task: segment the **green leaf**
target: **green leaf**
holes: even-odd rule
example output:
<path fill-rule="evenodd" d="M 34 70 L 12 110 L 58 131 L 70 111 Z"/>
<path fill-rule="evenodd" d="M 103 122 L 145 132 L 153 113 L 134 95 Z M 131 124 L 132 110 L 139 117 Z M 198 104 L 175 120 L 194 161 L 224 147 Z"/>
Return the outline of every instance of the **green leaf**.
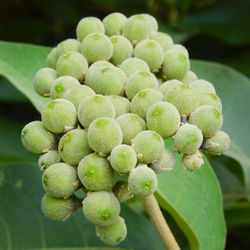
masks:
<path fill-rule="evenodd" d="M 51 48 L 18 43 L 4 42 L 0 41 L 0 75 L 6 78 L 34 104 L 38 111 L 41 111 L 48 99 L 42 97 L 37 94 L 34 90 L 32 84 L 32 80 L 36 72 L 41 68 L 46 66 L 46 58 Z"/>
<path fill-rule="evenodd" d="M 230 149 L 225 154 L 233 158 L 239 162 L 244 173 L 244 181 L 246 190 L 246 194 L 249 200 L 250 198 L 250 161 L 248 156 L 250 155 L 250 142 L 247 138 L 250 132 L 250 121 L 248 100 L 250 95 L 250 80 L 242 74 L 229 67 L 217 63 L 205 62 L 197 60 L 192 60 L 191 65 L 192 70 L 201 78 L 207 79 L 213 83 L 216 89 L 217 94 L 221 99 L 223 106 L 223 112 L 224 120 L 222 130 L 226 131 L 230 136 L 232 141 Z"/>
<path fill-rule="evenodd" d="M 181 157 L 179 156 L 173 171 L 158 175 L 159 183 L 156 196 L 161 206 L 171 214 L 186 235 L 190 243 L 191 249 L 224 249 L 226 232 L 223 212 L 222 197 L 219 184 L 215 175 L 207 159 L 205 157 L 205 165 L 198 170 L 192 173 L 184 169 L 181 164 Z M 166 145 L 173 148 L 173 144 L 172 140 L 168 140 Z"/>

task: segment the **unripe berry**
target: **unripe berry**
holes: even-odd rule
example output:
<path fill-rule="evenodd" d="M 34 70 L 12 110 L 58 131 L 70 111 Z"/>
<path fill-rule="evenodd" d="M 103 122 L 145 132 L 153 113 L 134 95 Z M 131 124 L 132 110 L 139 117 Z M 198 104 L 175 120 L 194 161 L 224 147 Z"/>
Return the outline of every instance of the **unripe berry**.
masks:
<path fill-rule="evenodd" d="M 50 52 L 47 57 L 47 63 L 48 67 L 55 69 L 56 67 L 56 63 L 58 58 L 57 55 L 57 47 L 53 48 Z"/>
<path fill-rule="evenodd" d="M 80 102 L 86 98 L 86 97 L 95 95 L 95 94 L 94 90 L 93 90 L 87 86 L 83 85 L 78 85 L 80 86 L 76 86 L 69 89 L 63 94 L 63 99 L 67 99 L 68 100 L 75 105 L 76 109 L 78 108 Z"/>
<path fill-rule="evenodd" d="M 111 63 L 107 61 L 103 60 L 98 60 L 100 61 L 97 61 L 92 64 L 91 65 L 88 69 L 86 76 L 86 80 L 88 76 L 89 78 L 89 75 L 93 73 L 96 68 L 100 66 L 107 67 L 113 67 L 115 66 Z"/>
<path fill-rule="evenodd" d="M 199 105 L 199 95 L 198 91 L 189 85 L 182 84 L 180 85 L 176 85 L 169 89 L 166 93 L 164 100 L 173 104 L 178 110 L 181 115 L 189 116 L 191 112 L 195 110 Z"/>
<path fill-rule="evenodd" d="M 79 181 L 77 175 L 76 169 L 68 164 L 66 163 L 57 163 L 52 165 L 44 171 L 42 179 L 42 182 L 44 190 L 51 196 L 55 197 L 56 198 L 65 198 L 71 196 L 77 189 L 79 185 Z"/>
<path fill-rule="evenodd" d="M 152 39 L 157 41 L 161 46 L 163 50 L 163 52 L 167 51 L 167 50 L 172 48 L 173 46 L 173 41 L 171 37 L 167 34 L 162 32 L 153 32 L 150 37 Z"/>
<path fill-rule="evenodd" d="M 172 48 L 184 54 L 184 56 L 185 54 L 188 59 L 189 55 L 188 51 L 183 45 L 179 44 L 174 44 Z"/>
<path fill-rule="evenodd" d="M 154 74 L 151 73 L 146 71 L 137 71 L 129 77 L 127 81 L 125 86 L 125 90 L 127 97 L 131 100 L 132 100 L 134 96 L 142 90 L 144 89 L 151 88 L 157 88 L 158 86 L 158 82 Z"/>
<path fill-rule="evenodd" d="M 119 125 L 114 119 L 110 118 L 103 117 L 95 120 L 91 123 L 88 129 L 88 139 L 89 145 L 94 151 L 98 153 L 102 156 L 107 155 L 111 152 L 114 147 L 122 143 L 123 135 L 122 136 L 122 131 Z"/>
<path fill-rule="evenodd" d="M 166 79 L 175 79 L 179 80 L 183 78 L 186 75 L 190 68 L 190 63 L 188 57 L 183 53 L 176 49 L 172 49 L 174 48 L 170 49 L 165 52 L 162 66 L 162 70 L 163 78 Z"/>
<path fill-rule="evenodd" d="M 148 64 L 151 71 L 154 72 L 158 71 L 163 61 L 164 54 L 161 46 L 157 41 L 151 39 L 147 39 L 142 41 L 137 44 L 134 50 L 134 56 L 143 60 Z"/>
<path fill-rule="evenodd" d="M 202 147 L 208 154 L 215 155 L 219 155 L 223 153 L 229 148 L 230 144 L 230 138 L 228 134 L 222 131 L 217 131 L 216 134 L 209 138 L 205 139 L 202 145 Z"/>
<path fill-rule="evenodd" d="M 141 162 L 146 163 L 152 163 L 159 159 L 164 151 L 164 142 L 162 138 L 159 134 L 155 132 L 150 130 L 146 130 L 139 133 L 138 133 L 132 141 L 132 146 L 135 150 L 137 155 L 137 157 Z"/>
<path fill-rule="evenodd" d="M 128 19 L 125 23 L 123 27 L 123 35 L 127 38 L 135 45 L 139 42 L 150 37 L 150 36 L 153 31 L 156 31 L 154 26 L 153 26 L 151 21 L 147 16 L 137 14 L 139 15 L 134 15 L 129 18 Z"/>
<path fill-rule="evenodd" d="M 147 122 L 148 129 L 152 130 L 160 134 L 163 138 L 167 138 L 175 134 L 178 129 L 180 125 L 180 115 L 177 109 L 173 104 L 165 102 L 158 102 L 150 107 L 147 112 L 146 118 Z"/>
<path fill-rule="evenodd" d="M 58 151 L 54 150 L 49 150 L 51 151 L 48 151 L 44 154 L 39 157 L 38 165 L 41 170 L 43 171 L 45 170 L 50 166 L 54 164 L 59 162 L 60 161 L 60 157 Z"/>
<path fill-rule="evenodd" d="M 162 101 L 163 97 L 162 93 L 158 90 L 157 89 L 153 89 L 147 88 L 149 89 L 145 89 L 136 94 L 133 98 L 130 105 L 131 112 L 136 114 L 143 118 L 144 119 L 146 119 L 146 115 L 149 108 L 154 104 Z"/>
<path fill-rule="evenodd" d="M 153 32 L 157 32 L 158 30 L 158 24 L 157 20 L 153 16 L 146 13 L 141 15 L 144 16 L 147 20 L 147 21 L 150 26 L 152 31 L 151 33 Z"/>
<path fill-rule="evenodd" d="M 52 99 L 55 99 L 62 98 L 65 92 L 69 89 L 73 87 L 79 86 L 80 84 L 78 80 L 73 77 L 69 76 L 62 76 L 56 79 L 51 87 L 50 91 L 50 95 Z"/>
<path fill-rule="evenodd" d="M 80 52 L 80 42 L 78 40 L 74 39 L 67 39 L 63 41 L 58 44 L 57 49 L 57 57 L 59 58 L 62 54 L 73 51 Z"/>
<path fill-rule="evenodd" d="M 150 70 L 148 64 L 144 61 L 138 58 L 129 58 L 125 60 L 124 60 L 120 66 L 120 67 L 124 72 L 127 76 L 128 77 L 129 77 L 134 73 L 138 71 L 145 71 L 150 72 Z"/>
<path fill-rule="evenodd" d="M 120 69 L 116 67 L 112 67 L 98 66 L 93 69 L 92 73 L 86 75 L 86 85 L 87 85 L 93 89 L 97 94 L 110 95 L 122 95 L 124 90 L 124 86 L 127 78 L 124 72 Z"/>
<path fill-rule="evenodd" d="M 182 83 L 181 81 L 177 80 L 173 79 L 175 80 L 169 80 L 163 83 L 159 88 L 159 89 L 164 96 L 165 96 L 168 90 L 173 87 L 179 85 L 183 84 Z"/>
<path fill-rule="evenodd" d="M 173 168 L 176 162 L 176 155 L 174 151 L 170 149 L 166 148 L 165 148 L 163 153 L 159 159 L 155 162 L 151 164 L 150 165 L 150 166 L 154 171 L 157 174 L 164 173 L 164 172 L 173 170 Z"/>
<path fill-rule="evenodd" d="M 110 38 L 110 39 L 113 45 L 113 54 L 110 60 L 114 65 L 120 65 L 123 61 L 132 56 L 133 52 L 133 47 L 129 40 L 126 38 L 120 35 L 116 35 L 111 37 Z"/>
<path fill-rule="evenodd" d="M 139 116 L 135 114 L 129 113 L 127 114 L 126 114 L 119 116 L 116 120 L 120 126 L 122 130 L 123 138 L 123 143 L 126 144 L 130 145 L 131 144 L 131 140 L 140 132 L 144 130 L 146 130 L 146 124 L 144 120 Z"/>
<path fill-rule="evenodd" d="M 214 87 L 213 84 L 206 80 L 200 79 L 199 79 L 195 81 L 190 84 L 190 86 L 191 86 L 196 89 L 200 92 L 200 91 L 204 91 L 209 92 L 215 94 L 216 92 Z"/>
<path fill-rule="evenodd" d="M 198 150 L 196 153 L 189 155 L 191 154 L 186 155 L 184 154 L 182 158 L 182 163 L 184 168 L 192 172 L 198 169 L 204 164 L 204 159 L 203 161 L 202 155 Z"/>
<path fill-rule="evenodd" d="M 86 58 L 89 63 L 91 63 L 95 62 L 99 60 L 107 60 L 107 61 L 112 57 L 113 53 L 113 45 L 109 37 L 101 33 L 92 33 L 85 37 L 82 42 L 81 47 L 81 52 Z"/>
<path fill-rule="evenodd" d="M 223 122 L 223 118 L 222 114 L 218 109 L 213 106 L 209 105 L 204 105 L 195 109 L 195 110 L 190 116 L 190 123 L 194 124 L 195 125 L 201 130 L 204 137 L 210 137 L 214 135 L 221 127 Z"/>
<path fill-rule="evenodd" d="M 197 76 L 194 72 L 190 71 L 188 71 L 186 75 L 182 78 L 182 82 L 185 84 L 189 84 L 197 80 Z"/>
<path fill-rule="evenodd" d="M 209 92 L 205 91 L 201 91 L 200 93 L 199 91 L 200 101 L 200 105 L 198 106 L 207 105 L 211 105 L 215 107 L 220 111 L 222 111 L 222 104 L 220 99 L 216 94 Z"/>
<path fill-rule="evenodd" d="M 153 170 L 145 165 L 141 164 L 131 171 L 128 180 L 129 189 L 136 195 L 140 196 L 141 197 L 145 197 L 154 193 L 156 189 L 158 184 L 157 177 Z"/>
<path fill-rule="evenodd" d="M 101 226 L 106 226 L 104 227 L 111 225 L 118 217 L 120 213 L 120 204 L 118 200 L 112 192 L 103 191 L 100 191 L 96 192 L 92 192 L 89 194 L 87 196 L 83 201 L 83 212 L 87 220 L 94 224 Z"/>
<path fill-rule="evenodd" d="M 74 105 L 70 102 L 68 100 L 62 99 L 56 99 L 47 103 L 42 113 L 42 121 L 44 126 L 50 131 L 54 133 L 64 133 L 76 127 L 77 123 L 77 118 L 76 109 Z"/>
<path fill-rule="evenodd" d="M 110 162 L 113 169 L 119 173 L 126 173 L 133 169 L 136 165 L 137 161 L 137 157 L 135 152 L 133 148 L 127 145 L 119 145 L 115 147 L 114 147 L 110 155 Z"/>
<path fill-rule="evenodd" d="M 46 152 L 54 147 L 55 143 L 55 138 L 53 134 L 46 130 L 46 129 L 41 121 L 34 121 L 29 123 L 23 128 L 23 129 L 21 133 L 21 138 L 23 146 L 29 151 L 35 154 L 41 154 Z"/>
<path fill-rule="evenodd" d="M 100 240 L 106 244 L 111 246 L 115 246 L 117 245 L 126 238 L 127 232 L 127 228 L 124 219 L 120 217 L 118 217 L 112 224 L 106 227 L 96 226 L 96 234 L 100 239 Z"/>
<path fill-rule="evenodd" d="M 112 103 L 115 109 L 116 113 L 116 117 L 120 117 L 119 116 L 130 112 L 130 103 L 128 99 L 124 97 L 113 95 L 109 96 L 108 97 L 108 98 Z"/>
<path fill-rule="evenodd" d="M 92 96 L 87 97 L 82 101 L 81 101 L 78 107 L 78 118 L 81 124 L 86 128 L 88 128 L 91 122 L 100 117 L 108 117 L 115 118 L 115 109 L 112 103 L 107 97 L 100 95 L 94 95 Z"/>
<path fill-rule="evenodd" d="M 123 202 L 126 201 L 134 196 L 134 195 L 128 187 L 128 182 L 123 180 L 119 180 L 114 186 L 112 190 L 115 195 L 119 201 L 119 202 Z"/>
<path fill-rule="evenodd" d="M 103 158 L 99 156 L 95 153 L 85 156 L 80 162 L 78 168 L 78 176 L 85 188 L 92 191 L 99 191 L 103 190 L 112 186 L 113 179 L 114 175 L 114 172 L 106 158 Z"/>
<path fill-rule="evenodd" d="M 89 34 L 96 32 L 100 33 L 104 33 L 104 26 L 103 24 L 98 18 L 94 17 L 87 17 L 82 19 L 81 19 L 77 26 L 76 30 L 76 34 L 79 41 L 81 41 Z"/>
<path fill-rule="evenodd" d="M 202 133 L 201 133 L 200 129 L 193 125 L 189 124 L 186 123 L 178 129 L 175 135 L 174 140 L 174 144 L 176 149 L 181 153 L 188 154 L 192 154 L 196 152 L 200 147 L 202 143 L 203 139 Z"/>
<path fill-rule="evenodd" d="M 33 80 L 33 86 L 36 92 L 40 95 L 45 97 L 49 97 L 50 95 L 50 89 L 54 81 L 57 77 L 56 71 L 54 69 L 50 68 L 41 68 L 36 74 Z"/>
<path fill-rule="evenodd" d="M 81 202 L 74 196 L 65 199 L 55 198 L 46 193 L 43 197 L 41 201 L 41 207 L 43 212 L 45 216 L 52 220 L 60 221 L 64 221 L 70 217 L 77 209 L 81 207 Z"/>
<path fill-rule="evenodd" d="M 58 150 L 61 158 L 65 162 L 73 166 L 77 166 L 81 159 L 92 152 L 88 144 L 87 133 L 85 130 L 81 129 L 73 129 L 62 136 L 59 142 Z"/>
<path fill-rule="evenodd" d="M 126 16 L 120 13 L 115 12 L 117 13 L 112 13 L 106 16 L 103 20 L 103 22 L 105 30 L 105 34 L 108 36 L 118 35 L 122 34 L 124 24 L 127 20 Z"/>

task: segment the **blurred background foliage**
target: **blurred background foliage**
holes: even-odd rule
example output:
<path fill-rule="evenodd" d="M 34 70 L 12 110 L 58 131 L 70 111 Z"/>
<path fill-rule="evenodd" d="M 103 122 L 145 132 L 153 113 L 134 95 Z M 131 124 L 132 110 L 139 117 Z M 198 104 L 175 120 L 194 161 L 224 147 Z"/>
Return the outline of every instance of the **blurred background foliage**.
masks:
<path fill-rule="evenodd" d="M 56 46 L 58 42 L 70 37 L 75 37 L 75 27 L 81 18 L 87 16 L 95 16 L 102 19 L 111 12 L 121 12 L 128 16 L 138 13 L 149 13 L 155 16 L 159 22 L 160 30 L 169 33 L 173 38 L 175 42 L 184 44 L 189 51 L 191 58 L 219 62 L 233 67 L 249 77 L 250 73 L 250 16 L 250 0 L 244 0 L 118 0 L 86 0 L 82 1 L 74 0 L 69 1 L 65 0 L 9 0 L 1 3 L 0 40 L 30 43 L 39 45 Z M 227 244 L 226 249 L 250 249 L 249 231 L 250 227 L 250 206 L 244 196 L 241 173 L 234 172 L 238 163 L 224 156 L 219 159 L 210 159 L 222 187 L 224 196 L 225 214 L 228 230 Z M 0 116 L 11 123 L 18 123 L 21 127 L 32 120 L 40 119 L 40 115 L 23 95 L 4 79 L 0 77 Z M 233 200 L 241 201 L 236 203 L 229 202 Z M 180 234 L 180 238 L 184 238 L 179 228 Z"/>

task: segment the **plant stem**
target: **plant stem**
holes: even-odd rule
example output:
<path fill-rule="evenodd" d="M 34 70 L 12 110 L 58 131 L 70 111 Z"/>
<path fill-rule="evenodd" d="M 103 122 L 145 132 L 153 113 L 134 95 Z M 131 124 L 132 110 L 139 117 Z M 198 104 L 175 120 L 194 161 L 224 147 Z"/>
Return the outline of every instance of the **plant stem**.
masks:
<path fill-rule="evenodd" d="M 153 194 L 143 198 L 142 201 L 146 211 L 155 228 L 166 248 L 166 249 L 171 250 L 180 250 L 180 248 L 173 235 L 161 211 L 158 203 L 156 199 Z"/>

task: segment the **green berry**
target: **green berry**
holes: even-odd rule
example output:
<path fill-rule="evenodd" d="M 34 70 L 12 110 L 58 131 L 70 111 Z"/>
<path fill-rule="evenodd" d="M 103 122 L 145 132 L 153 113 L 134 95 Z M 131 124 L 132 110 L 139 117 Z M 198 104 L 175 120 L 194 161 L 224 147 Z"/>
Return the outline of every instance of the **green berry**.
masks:
<path fill-rule="evenodd" d="M 152 130 L 160 134 L 163 138 L 167 138 L 175 134 L 178 129 L 180 125 L 180 115 L 177 109 L 173 104 L 165 102 L 158 102 L 153 105 L 148 109 L 146 117 L 148 129 Z"/>
<path fill-rule="evenodd" d="M 201 91 L 205 91 L 215 94 L 216 92 L 214 87 L 213 84 L 208 81 L 202 79 L 198 79 L 200 80 L 197 80 L 191 83 L 190 86 L 191 86 L 196 89 L 196 90 L 200 92 Z"/>
<path fill-rule="evenodd" d="M 106 16 L 103 20 L 103 22 L 105 30 L 105 34 L 108 36 L 118 35 L 122 34 L 124 24 L 127 20 L 126 16 L 122 15 L 124 14 L 119 13 L 115 12 L 117 13 L 112 13 Z"/>
<path fill-rule="evenodd" d="M 70 102 L 68 100 L 62 99 L 56 99 L 47 103 L 42 113 L 42 121 L 44 126 L 50 131 L 54 133 L 64 133 L 76 127 L 77 123 L 77 115 L 75 106 Z"/>
<path fill-rule="evenodd" d="M 200 101 L 200 105 L 198 106 L 207 105 L 211 105 L 215 107 L 220 111 L 222 111 L 222 104 L 220 99 L 216 94 L 209 92 L 205 91 L 201 91 L 200 93 L 199 91 Z"/>
<path fill-rule="evenodd" d="M 166 79 L 175 79 L 179 80 L 183 78 L 187 73 L 188 72 L 190 67 L 190 63 L 188 57 L 183 53 L 176 49 L 172 49 L 174 48 L 170 49 L 165 52 L 162 66 L 162 70 L 163 78 Z"/>
<path fill-rule="evenodd" d="M 134 56 L 143 60 L 148 64 L 151 71 L 154 72 L 158 71 L 163 61 L 164 54 L 161 46 L 157 41 L 151 39 L 147 39 L 142 41 L 137 44 L 134 50 Z"/>
<path fill-rule="evenodd" d="M 45 216 L 52 220 L 60 221 L 64 221 L 70 217 L 81 205 L 81 202 L 74 196 L 65 199 L 55 198 L 46 193 L 43 197 L 41 203 L 41 207 L 43 212 Z"/>
<path fill-rule="evenodd" d="M 66 75 L 71 76 L 75 78 L 80 81 L 82 81 L 84 78 L 88 68 L 88 63 L 85 57 L 81 54 L 78 52 L 72 51 L 61 55 L 58 59 L 56 65 L 56 71 L 58 76 L 64 76 Z"/>
<path fill-rule="evenodd" d="M 133 52 L 133 47 L 129 40 L 127 38 L 120 35 L 116 35 L 111 37 L 110 38 L 110 39 L 113 45 L 113 54 L 110 60 L 114 65 L 120 65 L 123 61 L 132 56 Z"/>
<path fill-rule="evenodd" d="M 213 106 L 209 105 L 204 105 L 195 109 L 195 110 L 190 116 L 190 123 L 194 124 L 195 125 L 201 130 L 204 137 L 210 137 L 214 135 L 221 127 L 223 122 L 223 118 L 222 114 L 218 109 Z"/>
<path fill-rule="evenodd" d="M 162 93 L 158 90 L 157 89 L 153 89 L 147 88 L 149 89 L 145 89 L 136 94 L 133 98 L 130 105 L 131 112 L 136 114 L 143 118 L 144 119 L 146 119 L 146 115 L 149 108 L 154 104 L 162 101 L 163 97 Z"/>
<path fill-rule="evenodd" d="M 81 129 L 73 129 L 62 136 L 59 142 L 58 150 L 61 158 L 65 162 L 71 165 L 75 166 L 79 163 L 81 159 L 92 152 L 88 144 L 87 133 L 85 130 Z"/>
<path fill-rule="evenodd" d="M 65 40 L 59 43 L 57 47 L 57 57 L 59 58 L 62 54 L 73 51 L 80 52 L 80 42 L 75 39 L 68 39 L 66 40 Z"/>
<path fill-rule="evenodd" d="M 56 63 L 58 58 L 57 53 L 57 47 L 53 48 L 50 52 L 47 57 L 47 63 L 48 67 L 55 69 L 56 69 Z"/>
<path fill-rule="evenodd" d="M 91 63 L 95 62 L 99 60 L 107 60 L 107 61 L 112 57 L 113 53 L 113 45 L 109 37 L 101 33 L 92 33 L 85 37 L 82 42 L 81 47 L 81 53 L 85 56 L 89 63 Z"/>
<path fill-rule="evenodd" d="M 168 90 L 174 86 L 181 85 L 183 85 L 181 84 L 183 83 L 178 80 L 172 79 L 174 80 L 169 80 L 163 83 L 159 88 L 159 89 L 164 96 L 165 96 Z"/>
<path fill-rule="evenodd" d="M 69 89 L 63 94 L 63 98 L 68 100 L 75 105 L 76 109 L 78 108 L 80 102 L 86 98 L 86 97 L 95 95 L 95 94 L 94 90 L 93 90 L 87 86 L 83 85 L 78 85 L 80 86 L 76 86 Z"/>
<path fill-rule="evenodd" d="M 78 107 L 78 118 L 81 124 L 86 128 L 88 128 L 91 122 L 100 117 L 108 117 L 115 118 L 115 109 L 112 103 L 107 97 L 100 95 L 94 95 L 92 96 L 87 97 L 82 101 L 81 101 Z"/>
<path fill-rule="evenodd" d="M 50 166 L 54 164 L 59 162 L 60 161 L 60 157 L 58 151 L 54 150 L 49 150 L 51 151 L 48 151 L 39 157 L 38 165 L 41 170 L 43 171 L 45 170 Z"/>
<path fill-rule="evenodd" d="M 122 130 L 123 138 L 123 143 L 126 144 L 130 145 L 131 144 L 131 140 L 140 132 L 144 130 L 146 130 L 146 124 L 144 120 L 139 116 L 135 114 L 129 113 L 128 114 L 124 114 L 118 117 L 116 120 L 119 124 Z"/>
<path fill-rule="evenodd" d="M 183 77 L 182 82 L 185 84 L 189 84 L 197 80 L 197 76 L 194 72 L 190 71 L 188 71 L 186 75 Z"/>
<path fill-rule="evenodd" d="M 142 14 L 142 16 L 146 17 L 146 18 L 148 22 L 151 27 L 152 32 L 157 32 L 158 30 L 158 23 L 156 19 L 154 19 L 156 18 L 148 14 Z"/>
<path fill-rule="evenodd" d="M 128 182 L 123 180 L 119 180 L 114 186 L 112 190 L 115 195 L 119 201 L 119 202 L 123 202 L 126 201 L 134 196 L 134 195 L 130 190 L 128 187 Z"/>
<path fill-rule="evenodd" d="M 76 170 L 75 168 L 66 163 L 57 163 L 52 165 L 44 171 L 43 175 L 42 180 L 43 187 L 46 192 L 53 197 L 58 198 L 65 198 L 71 196 L 77 189 L 79 185 L 79 183 Z"/>
<path fill-rule="evenodd" d="M 157 174 L 164 173 L 164 172 L 173 170 L 173 168 L 176 162 L 176 155 L 174 151 L 170 149 L 166 148 L 165 148 L 163 153 L 159 159 L 155 162 L 150 165 L 150 166 L 154 171 Z"/>
<path fill-rule="evenodd" d="M 130 103 L 128 99 L 124 97 L 113 95 L 109 96 L 108 97 L 108 98 L 112 103 L 115 109 L 116 113 L 116 117 L 118 117 L 119 116 L 130 112 Z"/>
<path fill-rule="evenodd" d="M 120 204 L 118 200 L 112 192 L 102 191 L 99 191 L 95 192 L 91 192 L 83 201 L 83 212 L 87 220 L 94 224 L 101 226 L 106 226 L 104 227 L 111 225 L 118 218 L 120 211 Z"/>
<path fill-rule="evenodd" d="M 189 116 L 191 112 L 195 110 L 199 105 L 199 95 L 198 91 L 189 85 L 182 84 L 180 85 L 176 85 L 170 88 L 166 93 L 164 99 L 166 101 L 173 104 L 178 110 L 181 115 Z"/>
<path fill-rule="evenodd" d="M 79 41 L 81 41 L 89 34 L 97 32 L 100 33 L 104 33 L 104 26 L 103 24 L 98 18 L 94 17 L 87 17 L 82 19 L 81 19 L 77 26 L 76 30 L 76 34 Z"/>
<path fill-rule="evenodd" d="M 190 171 L 192 172 L 200 168 L 204 163 L 201 153 L 198 150 L 197 152 L 193 154 L 183 155 L 182 160 L 182 164 L 185 169 Z"/>
<path fill-rule="evenodd" d="M 156 189 L 158 184 L 157 177 L 153 170 L 145 165 L 140 165 L 131 171 L 128 180 L 129 189 L 136 195 L 140 196 L 141 197 L 145 197 L 150 195 L 154 193 Z"/>
<path fill-rule="evenodd" d="M 127 76 L 128 77 L 129 77 L 134 73 L 138 71 L 145 71 L 150 72 L 150 70 L 148 64 L 144 61 L 138 58 L 129 58 L 125 60 L 124 60 L 120 66 L 120 67 L 124 72 Z"/>
<path fill-rule="evenodd" d="M 55 138 L 52 133 L 46 130 L 46 129 L 41 121 L 34 121 L 29 123 L 23 128 L 23 129 L 21 133 L 21 138 L 23 146 L 29 151 L 35 154 L 41 154 L 46 152 L 54 147 L 55 143 Z"/>
<path fill-rule="evenodd" d="M 56 79 L 51 87 L 50 91 L 50 95 L 52 99 L 55 99 L 62 98 L 65 92 L 69 89 L 76 86 L 80 85 L 79 81 L 73 77 L 69 76 L 62 76 Z"/>
<path fill-rule="evenodd" d="M 189 57 L 189 55 L 188 51 L 183 45 L 179 44 L 174 44 L 172 48 L 176 50 L 177 50 L 185 55 L 187 56 L 185 57 Z"/>
<path fill-rule="evenodd" d="M 114 147 L 122 143 L 123 135 L 122 136 L 122 131 L 118 123 L 118 122 L 111 118 L 106 117 L 102 117 L 95 120 L 91 123 L 88 129 L 88 139 L 89 145 L 93 150 L 101 155 L 107 155 L 111 152 Z"/>
<path fill-rule="evenodd" d="M 205 139 L 202 145 L 202 147 L 208 154 L 215 155 L 219 155 L 223 153 L 229 148 L 230 144 L 230 138 L 228 134 L 222 131 L 217 131 L 212 137 Z"/>
<path fill-rule="evenodd" d="M 93 73 L 91 72 L 94 72 L 95 68 L 100 66 L 109 67 L 113 67 L 115 66 L 111 63 L 107 61 L 103 60 L 98 60 L 100 61 L 97 61 L 92 64 L 91 65 L 88 70 L 86 75 L 86 79 L 88 75 Z"/>
<path fill-rule="evenodd" d="M 162 32 L 153 32 L 150 37 L 152 39 L 158 42 L 161 46 L 164 52 L 173 47 L 173 41 L 171 37 L 167 34 Z"/>
<path fill-rule="evenodd" d="M 203 137 L 200 129 L 195 126 L 191 124 L 187 124 L 182 125 L 177 131 L 174 137 L 174 144 L 176 149 L 181 153 L 188 154 L 192 154 L 196 152 L 200 147 L 202 143 L 203 139 Z"/>
<path fill-rule="evenodd" d="M 93 191 L 99 191 L 103 190 L 112 186 L 112 184 L 114 176 L 114 172 L 106 158 L 101 157 L 95 153 L 85 156 L 80 162 L 78 168 L 78 176 L 81 181 L 81 182 L 86 189 Z"/>
<path fill-rule="evenodd" d="M 146 163 L 152 163 L 159 159 L 164 151 L 164 142 L 162 138 L 159 134 L 154 131 L 148 130 L 147 130 L 139 133 L 138 133 L 132 141 L 132 146 L 135 150 L 137 155 L 137 157 L 141 162 Z"/>
<path fill-rule="evenodd" d="M 36 92 L 40 95 L 45 97 L 49 97 L 50 95 L 50 89 L 54 81 L 57 77 L 57 74 L 55 70 L 51 68 L 41 68 L 36 74 L 33 80 L 33 86 Z"/>
<path fill-rule="evenodd" d="M 129 18 L 128 18 L 123 27 L 123 35 L 135 45 L 139 42 L 150 37 L 151 33 L 153 32 L 155 28 L 152 24 L 151 20 L 148 17 L 148 16 L 137 14 L 139 15 L 134 15 Z"/>
<path fill-rule="evenodd" d="M 120 217 L 118 217 L 112 224 L 106 227 L 98 226 L 97 224 L 96 229 L 96 234 L 100 239 L 100 240 L 106 244 L 111 246 L 115 246 L 117 245 L 126 238 L 127 232 L 127 228 L 124 219 Z"/>
<path fill-rule="evenodd" d="M 131 75 L 128 79 L 125 86 L 125 90 L 127 97 L 131 100 L 132 100 L 134 96 L 142 90 L 145 89 L 152 88 L 156 88 L 158 87 L 158 83 L 157 79 L 154 74 L 151 73 L 146 71 L 138 71 Z"/>
<path fill-rule="evenodd" d="M 127 78 L 124 72 L 120 69 L 116 67 L 99 66 L 94 68 L 90 74 L 87 74 L 86 79 L 86 85 L 87 85 L 93 89 L 97 94 L 110 95 L 122 95 L 124 90 L 124 86 Z"/>
<path fill-rule="evenodd" d="M 110 162 L 113 169 L 119 173 L 126 173 L 135 168 L 137 161 L 137 157 L 135 152 L 133 148 L 127 145 L 119 145 L 115 147 L 114 147 L 110 155 Z"/>

